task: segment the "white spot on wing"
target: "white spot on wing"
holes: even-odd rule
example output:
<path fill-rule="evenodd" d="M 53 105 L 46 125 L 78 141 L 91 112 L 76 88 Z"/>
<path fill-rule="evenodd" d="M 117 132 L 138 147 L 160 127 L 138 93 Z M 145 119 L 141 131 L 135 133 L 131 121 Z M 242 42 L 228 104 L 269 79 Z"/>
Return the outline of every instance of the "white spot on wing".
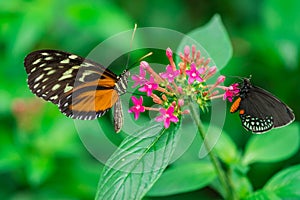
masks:
<path fill-rule="evenodd" d="M 44 75 L 45 74 L 42 74 L 36 78 L 35 81 L 36 82 L 42 79 Z"/>
<path fill-rule="evenodd" d="M 64 90 L 65 94 L 66 93 L 74 88 L 71 86 L 69 86 L 67 85 Z"/>
<path fill-rule="evenodd" d="M 68 58 L 59 62 L 63 64 L 68 64 L 70 61 Z"/>
<path fill-rule="evenodd" d="M 65 75 L 72 74 L 73 68 L 71 68 L 69 69 L 62 74 Z"/>
<path fill-rule="evenodd" d="M 94 73 L 93 71 L 89 70 L 85 70 L 82 75 L 79 79 L 79 81 L 85 82 L 84 81 L 85 77 Z"/>
<path fill-rule="evenodd" d="M 55 70 L 51 70 L 46 74 L 49 75 L 53 74 L 57 71 Z"/>
<path fill-rule="evenodd" d="M 53 69 L 52 67 L 47 67 L 42 70 L 47 71 Z"/>
<path fill-rule="evenodd" d="M 41 58 L 38 59 L 32 63 L 34 65 L 38 63 L 43 59 Z"/>
<path fill-rule="evenodd" d="M 84 82 L 84 80 L 85 76 L 84 75 L 78 79 L 80 80 L 78 81 Z"/>
<path fill-rule="evenodd" d="M 44 67 L 46 64 L 47 63 L 43 63 L 38 67 Z"/>
<path fill-rule="evenodd" d="M 49 98 L 51 100 L 56 100 L 58 97 L 58 95 L 56 95 Z"/>
<path fill-rule="evenodd" d="M 46 56 L 45 60 L 52 60 L 54 58 L 51 56 L 47 57 Z"/>
<path fill-rule="evenodd" d="M 36 68 L 35 66 L 34 68 L 32 68 L 30 72 L 32 73 L 33 72 L 37 69 Z"/>
<path fill-rule="evenodd" d="M 35 84 L 33 88 L 36 89 L 39 85 L 39 83 Z"/>
<path fill-rule="evenodd" d="M 72 74 L 69 74 L 61 76 L 58 80 L 59 81 L 70 78 L 72 78 Z"/>
<path fill-rule="evenodd" d="M 70 55 L 69 58 L 71 59 L 75 59 L 79 57 L 75 55 L 74 55 Z"/>
<path fill-rule="evenodd" d="M 60 84 L 57 84 L 53 86 L 52 89 L 53 91 L 58 89 L 60 86 Z"/>
<path fill-rule="evenodd" d="M 94 66 L 88 63 L 84 62 L 80 65 L 84 67 L 89 67 Z"/>

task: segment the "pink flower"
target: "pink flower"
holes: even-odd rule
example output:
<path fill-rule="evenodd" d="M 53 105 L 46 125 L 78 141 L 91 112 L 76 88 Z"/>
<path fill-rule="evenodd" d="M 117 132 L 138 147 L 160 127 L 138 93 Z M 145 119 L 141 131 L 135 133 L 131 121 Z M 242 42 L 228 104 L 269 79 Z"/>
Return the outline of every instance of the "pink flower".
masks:
<path fill-rule="evenodd" d="M 225 81 L 225 76 L 221 75 L 217 78 L 217 80 L 216 84 L 219 84 Z"/>
<path fill-rule="evenodd" d="M 172 48 L 167 48 L 166 51 L 166 55 L 168 58 L 171 66 L 174 72 L 175 70 L 176 72 L 176 68 L 173 58 L 173 53 L 171 49 Z"/>
<path fill-rule="evenodd" d="M 166 72 L 160 73 L 160 76 L 165 79 L 169 79 L 168 80 L 170 83 L 174 81 L 174 78 L 178 76 L 180 74 L 180 70 L 175 70 L 174 72 L 172 68 L 169 64 L 166 68 Z"/>
<path fill-rule="evenodd" d="M 170 106 L 167 110 L 163 108 L 160 109 L 160 113 L 162 114 L 154 119 L 158 122 L 164 121 L 164 127 L 167 128 L 170 126 L 170 122 L 174 122 L 175 123 L 179 121 L 179 119 L 173 114 L 174 112 L 174 107 L 172 106 Z"/>
<path fill-rule="evenodd" d="M 239 83 L 235 83 L 231 85 L 225 89 L 225 92 L 223 96 L 224 101 L 226 99 L 228 99 L 228 101 L 232 102 L 233 97 L 238 95 L 240 90 L 239 91 L 238 84 Z"/>
<path fill-rule="evenodd" d="M 139 91 L 144 92 L 148 93 L 147 94 L 147 96 L 151 96 L 153 90 L 156 90 L 158 88 L 158 84 L 155 82 L 153 77 L 151 76 L 150 75 L 150 80 L 146 82 L 145 82 L 143 87 L 139 88 Z"/>
<path fill-rule="evenodd" d="M 178 99 L 178 104 L 180 107 L 184 106 L 184 99 Z"/>
<path fill-rule="evenodd" d="M 209 68 L 209 74 L 213 75 L 214 74 L 215 74 L 217 70 L 216 66 L 213 66 Z"/>
<path fill-rule="evenodd" d="M 191 68 L 190 70 L 186 70 L 186 74 L 189 76 L 188 83 L 190 84 L 194 82 L 196 80 L 200 82 L 204 81 L 203 80 L 200 76 L 201 73 L 202 75 L 205 71 L 205 70 L 201 68 L 198 70 L 197 71 L 196 64 L 194 63 L 191 64 Z"/>
<path fill-rule="evenodd" d="M 143 97 L 141 96 L 140 95 L 140 99 L 139 99 L 134 96 L 131 97 L 131 98 L 134 104 L 135 105 L 131 107 L 128 112 L 130 113 L 134 113 L 134 117 L 136 121 L 137 120 L 139 116 L 140 113 L 145 111 L 145 107 L 142 105 L 143 101 Z"/>
<path fill-rule="evenodd" d="M 171 49 L 169 48 L 167 48 L 166 51 L 166 55 L 170 60 L 172 57 L 173 53 Z"/>
<path fill-rule="evenodd" d="M 140 63 L 140 67 L 144 69 L 146 69 L 150 67 L 149 63 L 145 61 L 141 61 Z"/>
<path fill-rule="evenodd" d="M 144 69 L 141 67 L 140 68 L 140 74 L 138 75 L 133 75 L 132 78 L 133 82 L 134 80 L 134 85 L 132 86 L 133 88 L 139 85 L 141 86 L 145 85 L 144 84 L 147 80 L 145 78 L 146 73 Z"/>
<path fill-rule="evenodd" d="M 184 49 L 184 54 L 186 58 L 188 58 L 190 53 L 190 47 L 189 46 L 185 46 Z"/>

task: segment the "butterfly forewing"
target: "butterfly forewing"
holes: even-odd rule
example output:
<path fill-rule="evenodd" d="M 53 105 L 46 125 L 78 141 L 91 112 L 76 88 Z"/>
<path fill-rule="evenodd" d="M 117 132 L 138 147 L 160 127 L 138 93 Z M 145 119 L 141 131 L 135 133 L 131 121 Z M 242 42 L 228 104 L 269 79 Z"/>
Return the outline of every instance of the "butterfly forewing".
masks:
<path fill-rule="evenodd" d="M 274 128 L 283 126 L 288 124 L 293 121 L 295 117 L 292 110 L 286 104 L 281 101 L 276 97 L 274 95 L 263 89 L 255 86 L 252 87 L 254 88 L 250 91 L 250 95 L 255 97 L 253 98 L 256 99 L 258 105 L 264 105 L 257 108 L 260 113 L 261 116 L 270 117 L 270 115 L 273 120 L 274 126 Z"/>
<path fill-rule="evenodd" d="M 61 112 L 74 119 L 94 119 L 104 114 L 107 110 L 113 106 L 118 99 L 118 93 L 114 88 L 118 78 L 114 73 L 99 64 L 70 53 L 56 50 L 41 50 L 30 53 L 26 58 L 24 63 L 28 77 L 28 85 L 32 92 L 45 100 L 50 101 L 58 105 L 61 111 Z"/>

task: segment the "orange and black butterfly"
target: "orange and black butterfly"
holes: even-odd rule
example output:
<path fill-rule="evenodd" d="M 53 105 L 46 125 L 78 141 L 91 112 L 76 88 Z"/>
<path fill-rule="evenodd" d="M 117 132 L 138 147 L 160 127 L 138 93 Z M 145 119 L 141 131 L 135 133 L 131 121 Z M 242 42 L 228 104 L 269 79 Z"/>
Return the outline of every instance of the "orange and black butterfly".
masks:
<path fill-rule="evenodd" d="M 105 114 L 108 110 L 114 106 L 114 121 L 115 131 L 118 132 L 121 130 L 123 123 L 123 114 L 120 96 L 126 92 L 128 83 L 129 71 L 126 69 L 122 74 L 118 76 L 111 71 L 100 64 L 73 54 L 57 50 L 39 50 L 33 52 L 26 56 L 24 63 L 28 78 L 27 82 L 31 91 L 39 97 L 45 100 L 50 101 L 58 106 L 61 112 L 67 116 L 74 119 L 91 120 L 98 118 Z"/>

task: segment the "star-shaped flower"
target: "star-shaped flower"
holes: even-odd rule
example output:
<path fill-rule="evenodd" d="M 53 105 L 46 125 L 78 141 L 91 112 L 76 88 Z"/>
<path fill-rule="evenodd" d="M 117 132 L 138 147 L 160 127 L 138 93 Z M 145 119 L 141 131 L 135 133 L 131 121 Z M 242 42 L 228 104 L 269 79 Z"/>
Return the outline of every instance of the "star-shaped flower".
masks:
<path fill-rule="evenodd" d="M 145 82 L 143 87 L 140 88 L 139 91 L 144 92 L 148 93 L 147 94 L 147 96 L 151 96 L 152 92 L 158 88 L 158 84 L 155 82 L 153 77 L 151 75 L 149 81 Z"/>
<path fill-rule="evenodd" d="M 139 85 L 142 86 L 143 86 L 146 81 L 147 81 L 145 77 L 146 75 L 146 74 L 145 70 L 141 67 L 140 68 L 140 74 L 138 75 L 132 75 L 132 80 L 134 81 L 134 85 L 132 86 L 133 88 Z"/>
<path fill-rule="evenodd" d="M 178 117 L 174 115 L 174 108 L 175 107 L 171 106 L 167 109 L 162 108 L 161 107 L 160 112 L 162 114 L 154 119 L 158 122 L 164 121 L 164 127 L 167 128 L 170 126 L 170 122 L 174 122 L 175 123 L 179 121 Z"/>
<path fill-rule="evenodd" d="M 169 83 L 170 81 L 170 83 L 174 81 L 175 77 L 176 77 L 180 74 L 180 70 L 175 70 L 175 71 L 173 70 L 171 65 L 167 65 L 166 70 L 166 72 L 160 73 L 160 76 L 163 78 L 168 80 Z"/>
<path fill-rule="evenodd" d="M 136 121 L 137 120 L 139 116 L 140 113 L 145 111 L 145 107 L 142 105 L 143 101 L 143 97 L 141 95 L 139 99 L 134 96 L 131 97 L 131 98 L 134 104 L 135 105 L 131 107 L 128 112 L 130 113 L 134 113 L 134 117 Z"/>
<path fill-rule="evenodd" d="M 189 84 L 193 83 L 195 80 L 200 82 L 204 81 L 203 80 L 200 75 L 204 73 L 205 70 L 202 68 L 201 68 L 198 70 L 197 71 L 196 65 L 197 64 L 193 63 L 189 66 L 191 67 L 190 70 L 186 70 L 186 74 L 189 76 L 188 81 Z"/>

